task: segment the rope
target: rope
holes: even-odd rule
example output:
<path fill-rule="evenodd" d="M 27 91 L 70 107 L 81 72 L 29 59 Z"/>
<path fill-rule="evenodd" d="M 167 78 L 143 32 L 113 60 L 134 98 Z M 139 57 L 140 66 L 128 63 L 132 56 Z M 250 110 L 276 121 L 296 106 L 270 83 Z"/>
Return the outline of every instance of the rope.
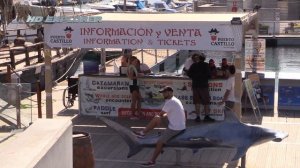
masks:
<path fill-rule="evenodd" d="M 80 49 L 80 51 L 73 61 L 71 65 L 68 69 L 64 74 L 54 81 L 55 85 L 59 82 L 58 81 L 65 77 L 69 72 L 76 62 L 77 62 L 78 58 L 83 57 L 84 53 L 88 52 L 87 51 L 87 49 Z"/>
<path fill-rule="evenodd" d="M 33 84 L 35 83 L 32 83 L 22 78 L 15 70 L 11 68 L 11 71 L 18 76 L 20 80 L 24 81 L 26 83 Z"/>

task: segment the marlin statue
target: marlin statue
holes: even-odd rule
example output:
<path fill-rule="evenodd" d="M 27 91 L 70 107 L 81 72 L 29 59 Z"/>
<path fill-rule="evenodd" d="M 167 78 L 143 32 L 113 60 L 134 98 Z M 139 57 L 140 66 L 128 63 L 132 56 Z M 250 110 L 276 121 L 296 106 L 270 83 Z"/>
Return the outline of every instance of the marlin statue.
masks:
<path fill-rule="evenodd" d="M 284 138 L 288 137 L 288 134 L 283 132 L 273 130 L 257 126 L 244 124 L 240 122 L 233 112 L 228 111 L 224 109 L 226 118 L 224 121 L 205 124 L 187 127 L 185 131 L 178 135 L 173 138 L 166 143 L 164 147 L 175 147 L 190 148 L 196 151 L 201 148 L 217 147 L 232 148 L 238 149 L 236 153 L 232 160 L 232 162 L 244 156 L 249 148 L 252 146 L 261 144 L 268 141 L 281 142 Z M 104 117 L 99 117 L 102 121 L 117 132 L 125 141 L 129 147 L 128 158 L 136 154 L 141 151 L 145 147 L 153 147 L 154 148 L 159 137 L 160 136 L 156 136 L 141 138 L 139 138 L 134 135 L 131 130 L 115 122 Z"/>

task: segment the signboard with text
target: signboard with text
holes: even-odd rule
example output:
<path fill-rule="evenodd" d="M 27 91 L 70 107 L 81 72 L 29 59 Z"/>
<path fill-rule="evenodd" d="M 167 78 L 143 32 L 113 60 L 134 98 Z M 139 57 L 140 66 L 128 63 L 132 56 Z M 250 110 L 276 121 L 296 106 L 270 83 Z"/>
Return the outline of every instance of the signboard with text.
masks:
<path fill-rule="evenodd" d="M 100 76 L 96 77 L 88 76 L 81 76 L 79 85 L 80 113 L 86 115 L 107 116 L 130 117 L 131 113 L 130 107 L 131 101 L 131 95 L 129 89 L 129 79 L 125 77 L 106 77 Z M 162 78 L 143 78 L 139 81 L 140 90 L 142 97 L 142 112 L 145 117 L 151 117 L 160 112 L 164 104 L 164 100 L 162 96 L 159 92 L 161 88 L 167 85 L 172 86 L 174 90 L 174 94 L 182 103 L 189 119 L 193 119 L 195 116 L 191 84 L 191 80 L 179 78 L 174 79 Z M 217 120 L 223 120 L 224 118 L 223 107 L 216 104 L 221 101 L 225 92 L 223 85 L 225 81 L 223 80 L 213 80 L 209 82 L 210 88 L 210 95 L 211 99 L 210 110 L 211 116 Z M 204 117 L 202 113 L 201 117 Z"/>
<path fill-rule="evenodd" d="M 235 35 L 242 32 L 242 25 L 237 25 L 200 22 L 175 22 L 170 23 L 157 21 L 102 21 L 98 23 L 68 23 L 46 24 L 44 25 L 45 33 L 44 39 L 49 47 L 96 48 L 121 48 L 160 49 L 205 50 L 228 51 L 240 51 L 242 46 L 242 36 Z"/>

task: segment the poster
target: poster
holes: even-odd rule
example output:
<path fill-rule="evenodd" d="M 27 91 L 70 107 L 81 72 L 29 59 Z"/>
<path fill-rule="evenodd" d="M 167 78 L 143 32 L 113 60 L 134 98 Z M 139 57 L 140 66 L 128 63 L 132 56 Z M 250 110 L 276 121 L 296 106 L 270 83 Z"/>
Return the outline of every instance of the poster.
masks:
<path fill-rule="evenodd" d="M 265 39 L 246 39 L 245 42 L 245 71 L 255 72 L 260 71 L 265 71 L 265 54 L 266 44 Z"/>
<path fill-rule="evenodd" d="M 99 76 L 81 76 L 79 85 L 80 113 L 84 115 L 109 116 L 131 117 L 130 103 L 131 105 L 131 95 L 129 89 L 130 80 L 128 78 L 116 76 L 117 77 Z M 172 87 L 174 90 L 174 95 L 179 99 L 180 99 L 184 107 L 188 119 L 193 119 L 196 117 L 194 112 L 195 108 L 193 102 L 192 90 L 191 85 L 191 80 L 187 78 L 165 78 L 160 77 L 156 78 L 143 78 L 139 80 L 140 91 L 142 96 L 142 112 L 144 116 L 150 118 L 161 111 L 165 101 L 162 95 L 159 91 L 162 88 L 167 85 Z M 217 120 L 224 120 L 223 106 L 217 105 L 217 102 L 221 101 L 225 92 L 224 87 L 224 80 L 213 80 L 209 82 L 210 96 L 211 100 L 210 109 L 211 116 Z M 201 118 L 204 119 L 204 114 L 201 114 Z"/>
<path fill-rule="evenodd" d="M 260 109 L 259 108 L 256 96 L 256 92 L 253 87 L 252 84 L 251 80 L 249 79 L 245 79 L 244 82 L 245 88 L 247 92 L 247 96 L 248 95 L 253 111 L 254 110 Z"/>

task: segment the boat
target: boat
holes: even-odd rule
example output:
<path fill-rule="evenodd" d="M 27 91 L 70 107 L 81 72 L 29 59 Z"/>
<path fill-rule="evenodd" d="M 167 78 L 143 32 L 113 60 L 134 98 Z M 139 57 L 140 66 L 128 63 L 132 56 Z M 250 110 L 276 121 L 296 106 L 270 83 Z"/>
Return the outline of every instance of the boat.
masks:
<path fill-rule="evenodd" d="M 176 13 L 177 13 L 179 12 L 175 9 L 170 8 L 166 3 L 167 2 L 161 1 L 156 1 L 158 2 L 154 2 L 153 7 L 154 9 L 160 12 Z"/>
<path fill-rule="evenodd" d="M 99 11 L 114 11 L 117 9 L 112 5 L 114 4 L 113 1 L 109 0 L 110 1 L 104 1 L 92 3 L 86 3 L 85 5 L 92 9 L 95 9 Z"/>
<path fill-rule="evenodd" d="M 73 3 L 73 5 L 64 5 L 60 6 L 54 5 L 44 5 L 41 3 L 37 3 L 34 1 L 28 0 L 27 0 L 20 2 L 20 3 L 20 7 L 24 8 L 28 8 L 28 9 L 30 12 L 31 16 L 44 16 L 44 17 L 49 15 L 54 16 L 52 15 L 59 16 L 71 16 L 82 15 L 95 14 L 99 13 L 99 10 L 93 9 L 86 5 L 76 4 Z M 15 4 L 18 5 L 19 5 L 19 4 Z"/>
<path fill-rule="evenodd" d="M 113 5 L 116 9 L 121 9 L 123 11 L 135 11 L 137 10 L 137 6 L 135 2 L 127 1 L 126 4 L 122 1 L 120 2 L 121 1 L 117 2 Z"/>

